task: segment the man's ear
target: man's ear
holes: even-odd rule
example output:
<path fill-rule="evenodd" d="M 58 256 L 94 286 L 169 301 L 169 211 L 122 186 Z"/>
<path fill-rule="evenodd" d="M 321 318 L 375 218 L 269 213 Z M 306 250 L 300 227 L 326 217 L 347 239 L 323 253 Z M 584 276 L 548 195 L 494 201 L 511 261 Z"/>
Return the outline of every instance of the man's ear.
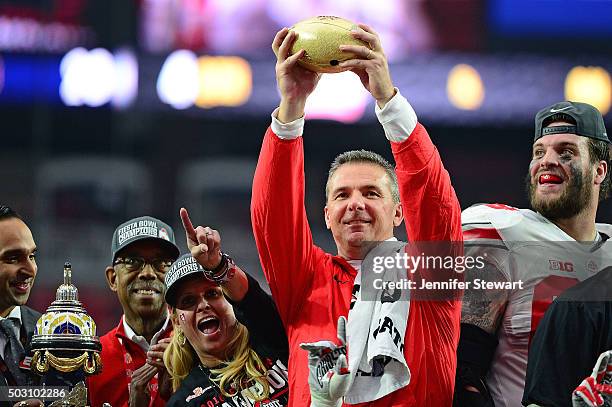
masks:
<path fill-rule="evenodd" d="M 401 203 L 397 204 L 396 204 L 393 221 L 394 226 L 396 227 L 400 226 L 403 220 L 403 214 L 402 207 Z"/>
<path fill-rule="evenodd" d="M 605 178 L 609 169 L 607 165 L 607 161 L 601 160 L 598 165 L 595 169 L 594 183 L 597 185 L 601 185 Z"/>
<path fill-rule="evenodd" d="M 327 205 L 324 208 L 324 217 L 326 226 L 328 230 L 331 229 L 331 224 L 329 216 L 329 211 Z"/>
<path fill-rule="evenodd" d="M 105 271 L 105 272 L 107 283 L 109 287 L 113 292 L 117 292 L 117 283 L 116 285 L 117 274 L 114 268 L 109 266 L 108 266 Z"/>

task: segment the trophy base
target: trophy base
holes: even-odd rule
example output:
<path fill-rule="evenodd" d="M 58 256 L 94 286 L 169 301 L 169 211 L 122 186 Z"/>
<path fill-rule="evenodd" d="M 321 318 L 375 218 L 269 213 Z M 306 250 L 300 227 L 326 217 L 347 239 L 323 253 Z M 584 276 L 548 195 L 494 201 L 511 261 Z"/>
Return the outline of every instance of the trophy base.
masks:
<path fill-rule="evenodd" d="M 87 389 L 83 381 L 77 383 L 67 395 L 60 399 L 54 401 L 47 407 L 87 407 Z"/>

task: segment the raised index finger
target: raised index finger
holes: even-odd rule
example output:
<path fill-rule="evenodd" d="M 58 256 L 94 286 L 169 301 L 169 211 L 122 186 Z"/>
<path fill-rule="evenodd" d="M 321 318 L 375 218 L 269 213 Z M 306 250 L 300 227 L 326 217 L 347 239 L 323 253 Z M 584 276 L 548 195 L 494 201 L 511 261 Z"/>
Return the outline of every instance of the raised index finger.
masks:
<path fill-rule="evenodd" d="M 346 344 L 346 317 L 342 316 L 338 318 L 337 336 L 343 346 Z"/>
<path fill-rule="evenodd" d="M 185 208 L 181 208 L 180 211 L 180 215 L 184 229 L 187 235 L 190 240 L 197 241 L 197 239 L 196 232 L 192 223 L 189 216 L 188 212 Z"/>

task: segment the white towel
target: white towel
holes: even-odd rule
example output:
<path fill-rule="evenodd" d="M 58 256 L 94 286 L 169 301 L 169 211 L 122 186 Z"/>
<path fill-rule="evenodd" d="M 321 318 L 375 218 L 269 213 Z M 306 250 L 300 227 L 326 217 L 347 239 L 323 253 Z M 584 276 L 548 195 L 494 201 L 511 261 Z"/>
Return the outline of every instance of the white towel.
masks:
<path fill-rule="evenodd" d="M 383 397 L 398 389 L 407 386 L 410 380 L 410 371 L 403 354 L 404 344 L 409 308 L 409 289 L 390 291 L 374 288 L 373 282 L 376 278 L 388 282 L 407 281 L 407 269 L 390 268 L 379 274 L 373 272 L 373 259 L 377 256 L 393 256 L 403 249 L 406 243 L 386 241 L 372 249 L 365 258 L 355 280 L 356 298 L 348 314 L 347 332 L 349 369 L 354 377 L 353 382 L 344 399 L 345 403 L 353 404 L 372 401 Z"/>

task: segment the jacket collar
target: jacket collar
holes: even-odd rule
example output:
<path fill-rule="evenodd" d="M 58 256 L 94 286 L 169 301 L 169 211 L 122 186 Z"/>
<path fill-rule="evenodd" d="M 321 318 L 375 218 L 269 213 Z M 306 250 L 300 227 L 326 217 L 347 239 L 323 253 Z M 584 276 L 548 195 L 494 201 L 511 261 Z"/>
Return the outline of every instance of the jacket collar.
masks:
<path fill-rule="evenodd" d="M 29 308 L 25 306 L 21 306 L 21 329 L 23 334 L 24 330 L 26 335 L 27 340 L 24 348 L 28 351 L 30 347 L 31 341 L 35 330 L 36 324 L 41 315 L 40 313 Z"/>

